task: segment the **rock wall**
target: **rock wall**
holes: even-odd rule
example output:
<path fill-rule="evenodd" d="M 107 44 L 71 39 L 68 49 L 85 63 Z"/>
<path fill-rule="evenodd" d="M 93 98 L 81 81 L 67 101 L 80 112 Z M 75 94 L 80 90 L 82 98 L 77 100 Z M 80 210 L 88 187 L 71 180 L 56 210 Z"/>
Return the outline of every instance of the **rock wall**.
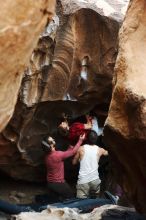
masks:
<path fill-rule="evenodd" d="M 144 0 L 139 1 L 133 0 L 130 5 L 123 24 L 120 30 L 119 39 L 119 52 L 115 68 L 114 87 L 109 113 L 106 123 L 105 132 L 105 139 L 109 147 L 113 163 L 114 171 L 118 181 L 121 185 L 131 201 L 132 201 L 139 212 L 146 213 L 146 190 L 145 186 L 146 180 L 146 175 L 145 171 L 146 163 L 146 152 L 145 148 L 146 144 L 146 75 L 145 59 L 146 49 L 145 43 L 146 35 L 146 14 L 145 16 L 146 5 Z"/>
<path fill-rule="evenodd" d="M 40 0 L 36 1 L 28 0 L 24 1 L 16 0 L 13 1 L 9 0 L 1 2 L 1 6 L 0 23 L 1 23 L 0 30 L 0 52 L 1 56 L 0 63 L 0 107 L 0 132 L 6 126 L 11 117 L 13 113 L 18 96 L 24 69 L 28 62 L 30 58 L 32 51 L 36 45 L 40 32 L 42 31 L 46 23 L 47 19 L 50 19 L 55 9 L 55 0 Z"/>
<path fill-rule="evenodd" d="M 34 180 L 36 181 L 43 180 L 45 171 L 42 167 L 43 159 L 43 153 L 41 149 L 41 140 L 49 133 L 55 132 L 63 112 L 74 118 L 83 114 L 94 108 L 94 110 L 100 119 L 102 126 L 107 115 L 108 108 L 111 98 L 113 70 L 117 53 L 117 38 L 119 27 L 119 23 L 106 17 L 101 16 L 97 12 L 90 9 L 81 9 L 73 14 L 65 15 L 64 14 L 60 4 L 57 9 L 59 18 L 59 28 L 57 19 L 55 22 L 55 16 L 52 25 L 45 29 L 45 33 L 41 35 L 38 44 L 31 57 L 30 63 L 25 72 L 19 97 L 14 114 L 10 122 L 2 133 L 0 139 L 1 155 L 0 159 L 1 169 L 13 177 L 30 181 Z M 53 32 L 49 32 L 51 26 Z M 86 62 L 86 67 L 82 65 Z"/>
<path fill-rule="evenodd" d="M 41 100 L 43 101 L 54 100 L 61 100 L 66 99 L 71 100 L 86 101 L 87 99 L 96 98 L 97 102 L 101 102 L 101 97 L 103 102 L 109 102 L 111 92 L 111 85 L 113 70 L 114 65 L 117 51 L 116 42 L 117 44 L 117 35 L 119 28 L 118 23 L 114 21 L 102 17 L 92 10 L 88 9 L 81 9 L 74 14 L 66 17 L 62 26 L 56 37 L 56 45 L 53 58 L 52 65 L 50 68 L 48 76 L 44 90 Z M 86 55 L 89 59 L 87 64 L 86 77 L 82 76 L 82 61 Z"/>
<path fill-rule="evenodd" d="M 110 20 L 99 15 L 95 11 L 88 9 L 82 9 L 75 13 L 76 14 L 66 16 L 62 15 L 56 37 L 46 36 L 42 36 L 37 47 L 33 53 L 30 64 L 26 72 L 26 76 L 23 81 L 24 81 L 21 91 L 21 99 L 28 107 L 43 101 L 67 100 L 78 101 L 84 101 L 92 99 L 97 99 L 96 102 L 102 104 L 108 104 L 111 96 L 111 84 L 113 72 L 113 69 L 117 52 L 117 37 L 119 26 L 117 22 Z M 86 70 L 86 77 L 82 76 L 82 59 L 87 56 L 89 58 Z M 54 21 L 54 29 L 55 27 L 55 19 Z M 95 50 L 91 50 L 93 46 Z M 93 21 L 91 26 L 91 20 Z M 54 36 L 56 31 L 54 30 Z"/>
<path fill-rule="evenodd" d="M 0 104 L 1 108 L 0 113 L 0 130 L 4 129 L 0 136 L 0 169 L 7 173 L 11 176 L 16 178 L 28 180 L 43 180 L 44 176 L 42 165 L 42 152 L 40 148 L 40 142 L 43 137 L 56 128 L 62 112 L 66 111 L 71 116 L 76 117 L 87 112 L 93 108 L 99 117 L 103 114 L 107 115 L 108 108 L 111 98 L 112 88 L 113 70 L 117 53 L 117 36 L 119 28 L 119 24 L 117 20 L 121 22 L 122 16 L 117 16 L 115 8 L 117 2 L 119 11 L 123 13 L 126 8 L 127 0 L 120 4 L 119 1 L 101 1 L 98 2 L 61 0 L 63 7 L 60 8 L 60 26 L 55 29 L 55 35 L 43 35 L 40 39 L 38 45 L 31 56 L 32 51 L 36 44 L 39 34 L 42 30 L 47 20 L 51 18 L 54 11 L 55 1 L 46 1 L 40 0 L 36 2 L 29 0 L 22 3 L 18 0 L 13 1 L 7 0 L 1 3 L 0 51 L 2 55 L 0 61 Z M 146 48 L 144 43 L 146 38 L 146 19 L 145 12 L 146 6 L 144 0 L 131 0 L 130 5 L 119 35 L 119 52 L 115 68 L 112 99 L 110 106 L 109 114 L 105 124 L 105 140 L 109 149 L 113 164 L 115 176 L 129 198 L 134 204 L 138 211 L 146 214 L 146 192 L 145 187 L 146 177 L 145 170 L 146 164 L 145 160 L 146 156 L 146 152 L 144 148 L 146 144 L 146 86 L 145 79 L 146 75 L 145 66 L 145 58 Z M 23 77 L 22 89 L 19 88 Z M 23 69 L 28 66 L 24 74 Z M 17 102 L 19 90 L 20 90 L 20 95 Z M 82 9 L 84 3 L 86 8 Z M 106 10 L 108 5 L 110 10 Z M 28 63 L 31 55 L 30 63 Z M 14 107 L 15 111 L 13 116 Z"/>

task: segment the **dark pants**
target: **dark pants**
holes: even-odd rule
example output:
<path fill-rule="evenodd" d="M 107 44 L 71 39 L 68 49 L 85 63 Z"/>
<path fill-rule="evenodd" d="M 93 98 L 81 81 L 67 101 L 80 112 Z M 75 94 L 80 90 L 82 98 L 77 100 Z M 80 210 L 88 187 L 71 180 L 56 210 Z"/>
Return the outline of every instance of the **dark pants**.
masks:
<path fill-rule="evenodd" d="M 50 205 L 58 208 L 64 208 L 66 207 L 71 208 L 75 208 L 79 209 L 82 213 L 90 212 L 95 208 L 99 207 L 103 205 L 111 204 L 115 204 L 113 202 L 108 199 L 99 198 L 95 199 L 89 199 L 87 198 L 83 199 L 79 199 L 75 198 L 77 199 L 72 199 L 62 202 L 52 204 Z M 39 211 L 41 211 L 48 208 L 46 207 L 49 205 L 44 206 L 40 207 Z"/>
<path fill-rule="evenodd" d="M 64 183 L 54 182 L 48 182 L 48 184 L 47 184 L 49 191 L 50 189 L 50 194 L 55 197 L 56 197 L 61 200 L 63 199 L 67 199 L 75 197 L 74 196 L 73 192 L 69 185 L 65 182 Z"/>

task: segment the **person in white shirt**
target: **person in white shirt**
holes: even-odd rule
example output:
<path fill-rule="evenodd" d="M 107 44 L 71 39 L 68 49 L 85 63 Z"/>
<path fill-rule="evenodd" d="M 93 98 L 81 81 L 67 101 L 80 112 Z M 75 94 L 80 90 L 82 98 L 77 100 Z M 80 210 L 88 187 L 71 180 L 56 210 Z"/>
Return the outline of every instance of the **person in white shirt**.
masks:
<path fill-rule="evenodd" d="M 108 155 L 108 151 L 104 150 L 106 149 L 101 148 L 96 145 L 98 137 L 97 133 L 95 131 L 91 130 L 87 135 L 87 143 L 89 144 L 86 144 L 80 147 L 72 161 L 74 165 L 78 163 L 76 162 L 80 162 L 80 167 L 78 176 L 77 187 L 77 198 L 86 198 L 94 195 L 94 196 L 99 194 L 100 190 L 100 185 L 101 181 L 99 177 L 98 168 L 98 166 L 99 160 L 102 155 L 106 156 Z"/>

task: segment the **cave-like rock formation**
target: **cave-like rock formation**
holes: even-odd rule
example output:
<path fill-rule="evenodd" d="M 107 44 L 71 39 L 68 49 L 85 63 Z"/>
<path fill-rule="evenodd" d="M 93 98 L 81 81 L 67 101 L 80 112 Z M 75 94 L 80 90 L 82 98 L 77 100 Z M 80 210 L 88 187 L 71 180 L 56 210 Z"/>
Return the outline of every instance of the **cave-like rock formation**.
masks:
<path fill-rule="evenodd" d="M 133 0 L 130 4 L 127 14 L 119 34 L 119 52 L 115 68 L 114 87 L 109 113 L 106 123 L 105 132 L 105 139 L 110 150 L 114 169 L 117 180 L 121 185 L 128 196 L 138 210 L 143 213 L 146 213 L 146 174 L 145 170 L 146 166 L 146 149 L 145 151 L 146 143 L 146 67 L 145 63 L 146 55 L 146 47 L 145 43 L 146 35 L 146 16 L 145 12 L 146 8 L 146 4 L 144 0 L 139 1 Z"/>
<path fill-rule="evenodd" d="M 111 84 L 113 72 L 117 49 L 116 45 L 117 39 L 118 27 L 118 23 L 114 21 L 105 18 L 101 16 L 94 11 L 90 9 L 81 9 L 74 14 L 66 17 L 62 26 L 56 37 L 56 45 L 53 58 L 52 65 L 50 68 L 44 91 L 42 95 L 41 101 L 71 99 L 71 100 L 86 101 L 86 99 L 96 98 L 98 103 L 105 103 L 109 102 L 109 98 L 111 89 Z M 83 67 L 82 68 L 83 62 L 88 62 L 84 65 L 88 65 Z"/>
<path fill-rule="evenodd" d="M 0 142 L 1 153 L 0 160 L 1 165 L 0 169 L 12 176 L 16 178 L 28 180 L 41 180 L 45 177 L 41 166 L 43 153 L 41 149 L 41 139 L 49 133 L 54 132 L 61 117 L 62 111 L 75 118 L 83 114 L 94 108 L 97 115 L 100 118 L 102 126 L 106 117 L 111 97 L 113 72 L 117 51 L 117 39 L 119 27 L 119 23 L 112 19 L 102 16 L 92 9 L 81 9 L 72 14 L 64 15 L 63 10 L 59 4 L 57 10 L 60 24 L 58 28 L 58 18 L 54 16 L 52 23 L 46 28 L 45 33 L 41 35 L 38 44 L 31 57 L 30 63 L 27 68 L 23 80 L 19 98 L 16 106 L 14 115 L 5 130 L 1 133 Z"/>
<path fill-rule="evenodd" d="M 40 0 L 36 1 L 30 0 L 23 1 L 17 0 L 12 1 L 10 0 L 6 0 L 1 2 L 0 24 L 0 52 L 1 56 L 0 63 L 0 116 L 0 131 L 6 126 L 11 117 L 13 113 L 18 96 L 24 69 L 30 58 L 30 56 L 36 44 L 40 33 L 43 29 L 47 21 L 51 18 L 55 8 L 55 0 Z"/>
<path fill-rule="evenodd" d="M 61 113 L 65 111 L 70 115 L 74 117 L 85 113 L 94 108 L 97 116 L 106 115 L 112 94 L 112 99 L 108 117 L 105 128 L 105 140 L 109 148 L 117 181 L 121 185 L 131 201 L 132 201 L 139 212 L 146 213 L 146 175 L 145 171 L 146 163 L 146 153 L 145 149 L 146 143 L 146 86 L 145 79 L 146 75 L 145 60 L 146 18 L 145 12 L 146 8 L 145 0 L 131 0 L 130 5 L 119 35 L 119 52 L 115 69 L 113 84 L 113 95 L 112 90 L 113 71 L 117 52 L 117 37 L 119 26 L 118 20 L 121 22 L 123 11 L 126 6 L 127 0 L 117 6 L 122 15 L 118 16 L 116 9 L 115 11 L 117 1 L 113 0 L 111 4 L 110 0 L 94 2 L 87 0 L 76 1 L 62 0 L 62 4 L 63 8 L 60 8 L 58 14 L 60 21 L 59 27 L 52 25 L 53 30 L 47 35 L 44 34 L 39 40 L 38 44 L 31 57 L 32 51 L 37 41 L 39 34 L 46 22 L 48 17 L 48 11 L 51 18 L 54 8 L 54 1 L 39 0 L 36 2 L 29 0 L 23 2 L 6 0 L 1 3 L 1 9 L 0 20 L 1 24 L 0 33 L 0 50 L 1 54 L 0 67 L 0 77 L 1 81 L 0 88 L 0 131 L 4 128 L 12 116 L 15 105 L 17 103 L 13 117 L 6 128 L 0 135 L 0 169 L 7 173 L 11 176 L 16 178 L 28 180 L 42 180 L 45 176 L 41 167 L 42 161 L 42 152 L 40 147 L 40 143 L 43 137 L 50 132 L 56 129 Z M 23 75 L 24 75 L 21 89 L 20 88 Z M 23 72 L 27 63 L 25 74 Z M 18 98 L 19 88 L 20 90 L 19 100 Z M 109 10 L 106 9 L 108 4 Z M 28 63 L 31 56 L 30 64 Z"/>

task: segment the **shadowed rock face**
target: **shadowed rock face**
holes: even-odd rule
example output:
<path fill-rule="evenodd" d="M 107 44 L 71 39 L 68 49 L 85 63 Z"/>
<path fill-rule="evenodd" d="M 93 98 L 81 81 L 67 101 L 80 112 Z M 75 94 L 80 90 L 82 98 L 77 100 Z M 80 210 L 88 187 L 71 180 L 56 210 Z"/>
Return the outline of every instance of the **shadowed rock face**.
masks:
<path fill-rule="evenodd" d="M 146 152 L 145 148 L 146 144 L 146 72 L 145 62 L 146 46 L 144 43 L 146 38 L 146 17 L 145 13 L 146 7 L 144 0 L 139 1 L 133 0 L 131 3 L 119 35 L 119 52 L 115 69 L 114 88 L 108 117 L 106 121 L 105 134 L 105 139 L 110 150 L 113 161 L 113 165 L 115 168 L 115 174 L 119 182 L 137 209 L 141 212 L 146 213 L 146 190 L 145 186 L 146 180 L 146 174 L 145 170 L 146 164 Z"/>
<path fill-rule="evenodd" d="M 88 9 L 82 9 L 72 15 L 67 16 L 61 29 L 58 33 L 56 37 L 56 46 L 54 51 L 54 55 L 44 90 L 41 100 L 43 101 L 54 100 L 61 100 L 65 99 L 74 100 L 85 101 L 91 98 L 96 98 L 99 103 L 109 103 L 111 91 L 111 84 L 113 72 L 117 49 L 116 47 L 117 39 L 118 27 L 119 29 L 118 23 L 108 19 L 102 17 L 92 10 Z M 81 73 L 84 71 L 82 65 L 83 60 L 86 56 L 88 59 L 86 70 L 86 77 L 83 77 Z"/>
<path fill-rule="evenodd" d="M 55 8 L 55 0 L 42 0 L 34 1 L 30 0 L 22 1 L 18 0 L 10 1 L 12 0 L 8 0 L 1 2 L 0 27 L 0 52 L 1 56 L 0 61 L 0 105 L 0 131 L 5 127 L 12 116 L 17 99 L 25 66 L 28 62 L 30 58 L 32 51 L 36 45 L 40 32 L 42 31 L 46 23 L 47 19 L 51 18 Z"/>
<path fill-rule="evenodd" d="M 72 15 L 62 16 L 60 20 L 60 25 L 56 34 L 57 25 L 54 17 L 54 26 L 52 26 L 54 32 L 47 36 L 40 37 L 39 43 L 32 56 L 30 64 L 26 72 L 21 90 L 21 99 L 27 106 L 31 106 L 40 102 L 41 101 L 51 101 L 60 100 L 85 101 L 95 98 L 99 104 L 108 105 L 111 95 L 111 85 L 114 65 L 117 53 L 117 37 L 119 26 L 117 22 L 101 16 L 91 9 L 81 9 L 81 10 Z M 86 77 L 82 76 L 85 67 L 81 67 L 84 57 L 88 57 L 88 61 L 86 65 Z"/>
<path fill-rule="evenodd" d="M 1 135 L 0 142 L 1 149 L 5 148 L 5 151 L 1 150 L 1 158 L 0 156 L 1 169 L 13 177 L 21 179 L 39 181 L 43 180 L 45 171 L 42 167 L 43 159 L 43 153 L 41 147 L 41 140 L 49 133 L 54 133 L 60 120 L 62 112 L 66 112 L 70 116 L 74 118 L 84 114 L 94 108 L 94 110 L 99 118 L 102 126 L 106 118 L 111 96 L 113 70 L 117 52 L 117 38 L 119 27 L 117 22 L 101 16 L 91 9 L 82 9 L 71 15 L 63 15 L 60 7 L 59 15 L 60 17 L 60 25 L 56 32 L 55 26 L 52 27 L 54 31 L 48 36 L 42 35 L 36 48 L 33 53 L 30 63 L 23 79 L 22 87 L 20 91 L 20 97 L 18 100 L 13 117 L 8 125 Z M 11 152 L 11 144 L 13 147 L 13 152 Z M 6 154 L 10 150 L 10 156 Z M 87 72 L 84 74 L 84 69 Z"/>

